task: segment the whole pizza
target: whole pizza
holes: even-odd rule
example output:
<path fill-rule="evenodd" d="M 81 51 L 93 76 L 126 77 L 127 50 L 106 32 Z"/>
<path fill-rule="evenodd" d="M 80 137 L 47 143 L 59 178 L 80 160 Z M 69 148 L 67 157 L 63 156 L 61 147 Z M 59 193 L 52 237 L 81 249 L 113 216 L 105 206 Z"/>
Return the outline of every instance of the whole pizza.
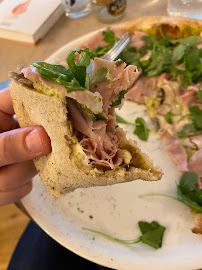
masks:
<path fill-rule="evenodd" d="M 148 114 L 153 124 L 153 131 L 162 139 L 165 144 L 165 148 L 170 154 L 177 167 L 180 172 L 193 172 L 197 174 L 198 179 L 196 185 L 197 189 L 202 190 L 202 20 L 178 17 L 169 17 L 155 16 L 153 17 L 143 17 L 111 27 L 97 33 L 89 40 L 84 44 L 82 44 L 82 48 L 89 48 L 95 55 L 99 57 L 105 54 L 116 42 L 124 33 L 129 32 L 131 36 L 131 42 L 117 58 L 121 59 L 129 65 L 136 65 L 139 71 L 139 75 L 131 88 L 129 89 L 124 98 L 146 106 Z M 196 233 L 202 233 L 202 221 L 201 214 L 196 214 L 197 226 L 191 230 Z M 201 194 L 197 199 L 197 203 L 202 206 Z"/>

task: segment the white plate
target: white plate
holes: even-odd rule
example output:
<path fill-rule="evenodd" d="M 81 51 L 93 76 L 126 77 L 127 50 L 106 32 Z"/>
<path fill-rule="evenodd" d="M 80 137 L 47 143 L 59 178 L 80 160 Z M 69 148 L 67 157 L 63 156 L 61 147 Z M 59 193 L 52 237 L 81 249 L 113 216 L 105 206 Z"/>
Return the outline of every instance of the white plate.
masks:
<path fill-rule="evenodd" d="M 149 141 L 145 142 L 140 141 L 133 133 L 132 126 L 120 125 L 126 130 L 128 138 L 136 140 L 139 146 L 153 161 L 155 165 L 163 169 L 164 175 L 161 181 L 153 182 L 148 182 L 139 180 L 129 183 L 103 187 L 98 187 L 83 189 L 79 189 L 74 192 L 62 197 L 55 201 L 49 195 L 43 183 L 39 177 L 35 177 L 33 190 L 22 202 L 27 210 L 33 218 L 48 234 L 62 245 L 77 254 L 96 263 L 115 269 L 132 270 L 137 269 L 146 270 L 184 270 L 197 269 L 202 266 L 202 241 L 201 236 L 193 234 L 190 229 L 193 225 L 194 218 L 187 207 L 176 201 L 167 198 L 159 197 L 141 198 L 137 196 L 144 193 L 158 192 L 176 195 L 176 182 L 179 178 L 179 174 L 169 155 L 165 152 L 162 143 L 152 134 L 150 134 Z M 139 243 L 135 245 L 123 245 L 106 239 L 101 236 L 82 230 L 83 226 L 101 231 L 123 239 L 132 239 L 139 236 L 140 232 L 137 223 L 141 220 L 150 221 L 155 220 L 166 227 L 162 248 L 157 250 L 143 244 Z M 143 116 L 149 126 L 150 123 L 143 106 L 139 106 L 131 102 L 126 102 L 119 113 L 123 117 L 130 121 L 134 121 L 137 116 Z M 79 48 L 77 47 L 95 33 L 91 33 L 67 44 L 51 56 L 48 60 L 49 61 L 56 57 L 65 60 L 68 52 L 72 49 Z"/>

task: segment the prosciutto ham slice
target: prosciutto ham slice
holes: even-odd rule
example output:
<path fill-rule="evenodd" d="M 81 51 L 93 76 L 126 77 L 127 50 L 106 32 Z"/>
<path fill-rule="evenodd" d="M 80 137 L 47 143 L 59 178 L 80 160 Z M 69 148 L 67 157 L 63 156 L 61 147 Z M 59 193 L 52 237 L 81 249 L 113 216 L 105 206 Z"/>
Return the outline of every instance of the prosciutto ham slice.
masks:
<path fill-rule="evenodd" d="M 110 79 L 102 82 L 100 83 L 92 83 L 90 86 L 90 91 L 94 92 L 95 94 L 96 90 L 102 96 L 103 102 L 103 110 L 106 114 L 107 109 L 113 101 L 114 101 L 119 98 L 119 94 L 122 90 L 126 90 L 132 86 L 139 76 L 139 73 L 136 66 L 134 66 L 130 65 L 126 67 L 126 64 L 121 60 L 115 61 L 108 61 L 98 58 L 97 57 L 94 61 L 94 67 L 91 81 L 93 81 L 95 74 L 99 68 L 104 66 L 110 70 Z"/>
<path fill-rule="evenodd" d="M 134 46 L 135 47 L 137 51 L 139 51 L 141 47 L 145 46 L 147 43 L 147 42 L 141 40 L 141 37 L 144 36 L 148 35 L 147 33 L 140 31 L 134 31 L 133 38 L 132 43 L 131 41 L 131 46 Z"/>
<path fill-rule="evenodd" d="M 99 46 L 100 47 L 104 47 L 109 44 L 103 40 L 103 35 L 102 30 L 91 37 L 81 45 L 80 44 L 80 48 L 84 49 L 85 48 L 89 48 L 90 51 L 92 51 Z M 116 36 L 117 37 L 119 38 L 126 33 L 126 30 L 121 29 L 114 27 L 116 28 L 112 28 L 113 32 L 115 32 Z"/>
<path fill-rule="evenodd" d="M 176 164 L 179 171 L 183 172 L 188 170 L 187 167 L 187 156 L 186 152 L 182 146 L 180 144 L 178 139 L 167 130 L 162 130 L 164 131 L 159 132 L 160 137 L 165 141 L 166 145 L 165 149 L 171 154 L 172 158 Z"/>
<path fill-rule="evenodd" d="M 185 106 L 191 105 L 192 106 L 196 105 L 202 108 L 201 102 L 200 102 L 198 97 L 197 96 L 198 91 L 201 86 L 202 88 L 202 86 L 198 85 L 198 86 L 196 85 L 192 86 L 192 85 L 187 87 L 186 92 L 179 96 L 180 99 Z"/>
<path fill-rule="evenodd" d="M 136 82 L 130 89 L 127 93 L 126 96 L 127 99 L 134 101 L 138 103 L 143 104 L 145 103 L 145 97 L 151 97 L 162 84 L 165 80 L 166 82 L 166 75 L 164 72 L 163 74 L 159 76 L 155 76 L 148 78 L 140 78 L 138 77 Z M 139 75 L 141 74 L 140 72 Z"/>
<path fill-rule="evenodd" d="M 195 153 L 191 158 L 189 161 L 188 166 L 189 170 L 193 172 L 197 173 L 198 177 L 198 186 L 202 191 L 202 165 L 201 167 L 202 163 L 202 149 L 201 149 L 196 152 Z"/>
<path fill-rule="evenodd" d="M 90 52 L 91 51 L 97 47 L 99 46 L 102 47 L 106 46 L 108 44 L 104 41 L 103 40 L 103 36 L 102 32 L 99 32 L 94 35 L 79 47 L 82 48 L 89 48 Z"/>
<path fill-rule="evenodd" d="M 122 164 L 123 160 L 123 153 L 118 147 L 120 140 L 119 136 L 116 133 L 116 123 L 114 109 L 111 104 L 119 98 L 119 95 L 122 90 L 126 90 L 133 85 L 139 75 L 139 73 L 136 66 L 128 66 L 121 60 L 115 61 L 107 61 L 99 58 L 95 58 L 94 63 L 94 67 L 92 75 L 90 79 L 90 85 L 89 90 L 67 92 L 64 86 L 60 85 L 57 85 L 57 89 L 65 96 L 67 97 L 67 102 L 68 116 L 71 120 L 73 127 L 78 134 L 79 141 L 83 149 L 89 160 L 89 165 L 98 165 L 108 167 L 112 169 Z M 54 89 L 55 83 L 48 81 L 40 75 L 38 69 L 32 66 L 22 70 L 24 77 L 36 84 L 39 84 Z M 101 82 L 93 82 L 96 73 L 100 67 L 106 67 L 109 71 L 109 78 Z M 93 116 L 101 112 L 105 120 L 101 120 L 93 121 Z"/>
<path fill-rule="evenodd" d="M 113 168 L 122 164 L 123 160 L 123 153 L 118 147 L 120 140 L 119 136 L 116 133 L 116 124 L 114 108 L 111 106 L 112 102 L 118 99 L 120 92 L 129 88 L 135 81 L 139 75 L 136 66 L 130 66 L 126 67 L 126 64 L 122 61 L 111 62 L 97 58 L 94 60 L 94 67 L 91 82 L 93 82 L 96 71 L 101 67 L 106 67 L 110 72 L 109 78 L 104 81 L 90 84 L 90 91 L 93 93 L 98 93 L 101 95 L 103 103 L 103 111 L 102 113 L 106 120 L 98 120 L 93 123 L 92 117 L 89 113 L 81 109 L 78 103 L 72 100 L 72 98 L 68 98 L 67 107 L 74 129 L 79 133 L 80 143 L 89 160 L 89 165 L 98 165 Z"/>
<path fill-rule="evenodd" d="M 102 96 L 96 91 L 93 93 L 89 91 L 73 91 L 68 93 L 65 88 L 65 87 L 61 85 L 57 85 L 57 89 L 61 92 L 61 95 L 63 95 L 73 99 L 82 104 L 89 107 L 92 112 L 97 113 L 101 112 L 103 103 L 102 102 Z M 21 70 L 21 72 L 25 75 L 23 76 L 28 79 L 34 83 L 39 84 L 43 86 L 49 87 L 50 89 L 54 89 L 55 85 L 56 84 L 52 82 L 47 80 L 40 75 L 38 69 L 32 66 L 29 67 Z M 54 93 L 50 92 L 50 96 Z"/>
<path fill-rule="evenodd" d="M 187 154 L 185 150 L 180 143 L 178 138 L 177 138 L 173 135 L 168 130 L 164 129 L 163 131 L 159 132 L 160 137 L 163 139 L 166 144 L 165 149 L 171 154 L 172 158 L 176 164 L 179 171 L 182 172 L 189 171 L 197 173 L 198 177 L 198 189 L 199 187 L 202 191 L 202 166 L 201 168 L 202 160 L 202 149 L 200 149 L 201 145 L 200 146 L 201 141 L 201 137 L 200 136 L 196 136 L 191 139 L 191 142 L 194 143 L 199 150 L 195 152 L 189 160 Z"/>

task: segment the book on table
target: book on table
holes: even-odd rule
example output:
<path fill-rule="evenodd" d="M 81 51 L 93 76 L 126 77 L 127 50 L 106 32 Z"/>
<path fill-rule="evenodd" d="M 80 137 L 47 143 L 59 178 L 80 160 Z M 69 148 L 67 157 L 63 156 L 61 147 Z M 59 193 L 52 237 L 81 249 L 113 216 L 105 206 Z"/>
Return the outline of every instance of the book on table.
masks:
<path fill-rule="evenodd" d="M 57 21 L 64 13 L 64 8 L 62 5 L 60 0 L 16 0 L 0 0 L 0 38 L 17 41 L 33 45 L 37 44 L 54 25 Z"/>

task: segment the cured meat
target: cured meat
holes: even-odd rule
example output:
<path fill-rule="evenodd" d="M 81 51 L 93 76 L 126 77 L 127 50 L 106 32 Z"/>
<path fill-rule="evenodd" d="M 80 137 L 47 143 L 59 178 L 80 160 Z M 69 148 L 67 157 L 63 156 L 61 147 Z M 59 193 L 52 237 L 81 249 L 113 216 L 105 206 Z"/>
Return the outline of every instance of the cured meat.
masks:
<path fill-rule="evenodd" d="M 88 107 L 92 112 L 97 113 L 101 112 L 103 104 L 101 95 L 97 92 L 93 93 L 87 90 L 83 91 L 77 91 L 67 92 L 64 86 L 57 84 L 57 90 L 61 91 L 61 94 L 76 100 L 80 103 Z M 38 69 L 32 66 L 29 67 L 21 70 L 24 75 L 24 77 L 37 84 L 39 84 L 50 88 L 50 95 L 53 95 L 53 90 L 56 84 L 52 82 L 47 80 L 40 75 Z"/>
<path fill-rule="evenodd" d="M 90 85 L 89 90 L 68 92 L 65 87 L 61 85 L 57 85 L 57 89 L 65 96 L 67 97 L 67 102 L 68 116 L 71 120 L 74 130 L 79 133 L 78 138 L 82 147 L 88 158 L 91 165 L 99 165 L 112 168 L 111 169 L 122 164 L 123 160 L 122 150 L 118 149 L 118 145 L 120 141 L 119 137 L 116 133 L 116 123 L 114 109 L 111 104 L 119 98 L 119 95 L 122 90 L 127 90 L 135 81 L 138 78 L 139 74 L 136 66 L 127 66 L 122 60 L 114 61 L 108 61 L 97 58 L 94 59 L 94 67 L 90 81 Z M 37 84 L 43 85 L 44 87 L 49 89 L 49 95 L 53 94 L 56 86 L 54 82 L 49 81 L 40 75 L 38 69 L 32 66 L 22 70 L 25 78 L 36 84 L 35 87 L 37 90 Z M 97 71 L 104 67 L 108 70 L 109 76 L 98 82 L 94 81 Z M 102 119 L 96 119 L 96 114 L 98 114 L 102 113 Z"/>
<path fill-rule="evenodd" d="M 99 46 L 102 47 L 106 46 L 108 44 L 104 41 L 103 40 L 103 36 L 102 32 L 99 32 L 94 35 L 79 47 L 82 49 L 87 48 L 89 48 L 90 52 L 91 51 L 97 47 Z"/>
<path fill-rule="evenodd" d="M 202 177 L 202 149 L 201 149 L 196 152 L 195 153 L 191 158 L 189 161 L 188 166 L 189 170 L 194 172 L 198 174 L 199 177 Z"/>
<path fill-rule="evenodd" d="M 133 38 L 132 43 L 131 41 L 131 46 L 134 46 L 135 47 L 137 51 L 139 51 L 141 47 L 145 46 L 147 43 L 147 42 L 141 40 L 141 37 L 144 36 L 149 35 L 144 32 L 140 31 L 134 31 Z"/>
<path fill-rule="evenodd" d="M 200 86 L 194 85 L 192 86 L 188 86 L 185 93 L 179 96 L 180 99 L 184 105 L 189 106 L 187 105 L 192 105 L 192 106 L 196 105 L 202 108 L 202 105 L 199 100 L 197 96 L 198 91 Z"/>
<path fill-rule="evenodd" d="M 166 77 L 166 74 L 163 74 L 159 76 L 155 76 L 148 78 L 139 78 L 135 84 L 130 89 L 126 95 L 126 98 L 130 100 L 134 101 L 138 103 L 143 104 L 145 103 L 145 97 L 151 97 L 156 91 L 158 87 L 162 84 Z M 140 73 L 139 74 L 140 76 Z"/>
<path fill-rule="evenodd" d="M 132 85 L 138 76 L 138 72 L 136 66 L 130 66 L 126 67 L 126 65 L 123 61 L 111 62 L 97 58 L 95 58 L 93 71 L 91 81 L 93 82 L 96 73 L 98 69 L 104 66 L 108 69 L 110 73 L 109 78 L 101 82 L 97 82 L 90 84 L 90 91 L 95 93 L 95 91 L 101 95 L 103 102 L 103 114 L 106 118 L 106 121 L 100 120 L 93 122 L 92 120 L 92 116 L 90 116 L 79 108 L 78 109 L 78 104 L 69 99 L 68 98 L 67 106 L 72 122 L 74 129 L 80 132 L 80 143 L 89 160 L 89 164 L 109 167 L 112 169 L 122 164 L 123 160 L 123 152 L 117 147 L 121 139 L 116 134 L 116 122 L 114 108 L 110 105 L 119 97 L 119 93 L 123 90 L 126 89 Z"/>
<path fill-rule="evenodd" d="M 103 110 L 105 114 L 108 108 L 111 104 L 114 101 L 119 98 L 119 94 L 122 90 L 126 90 L 134 84 L 139 75 L 139 73 L 136 67 L 137 66 L 130 66 L 130 65 L 126 67 L 126 64 L 122 61 L 119 60 L 114 62 L 107 61 L 99 58 L 95 58 L 94 63 L 94 67 L 91 81 L 93 81 L 93 79 L 97 70 L 101 67 L 106 67 L 110 72 L 110 77 L 109 79 L 102 82 L 97 83 L 97 82 L 91 84 L 90 87 L 90 91 L 95 92 L 99 92 L 102 97 L 103 103 Z"/>
<path fill-rule="evenodd" d="M 180 145 L 179 141 L 175 136 L 168 132 L 168 130 L 164 130 L 160 132 L 159 133 L 160 137 L 165 141 L 166 145 L 165 149 L 171 154 L 172 158 L 176 164 L 179 171 L 183 172 L 188 170 L 187 167 L 187 156 L 186 152 L 182 146 Z"/>

